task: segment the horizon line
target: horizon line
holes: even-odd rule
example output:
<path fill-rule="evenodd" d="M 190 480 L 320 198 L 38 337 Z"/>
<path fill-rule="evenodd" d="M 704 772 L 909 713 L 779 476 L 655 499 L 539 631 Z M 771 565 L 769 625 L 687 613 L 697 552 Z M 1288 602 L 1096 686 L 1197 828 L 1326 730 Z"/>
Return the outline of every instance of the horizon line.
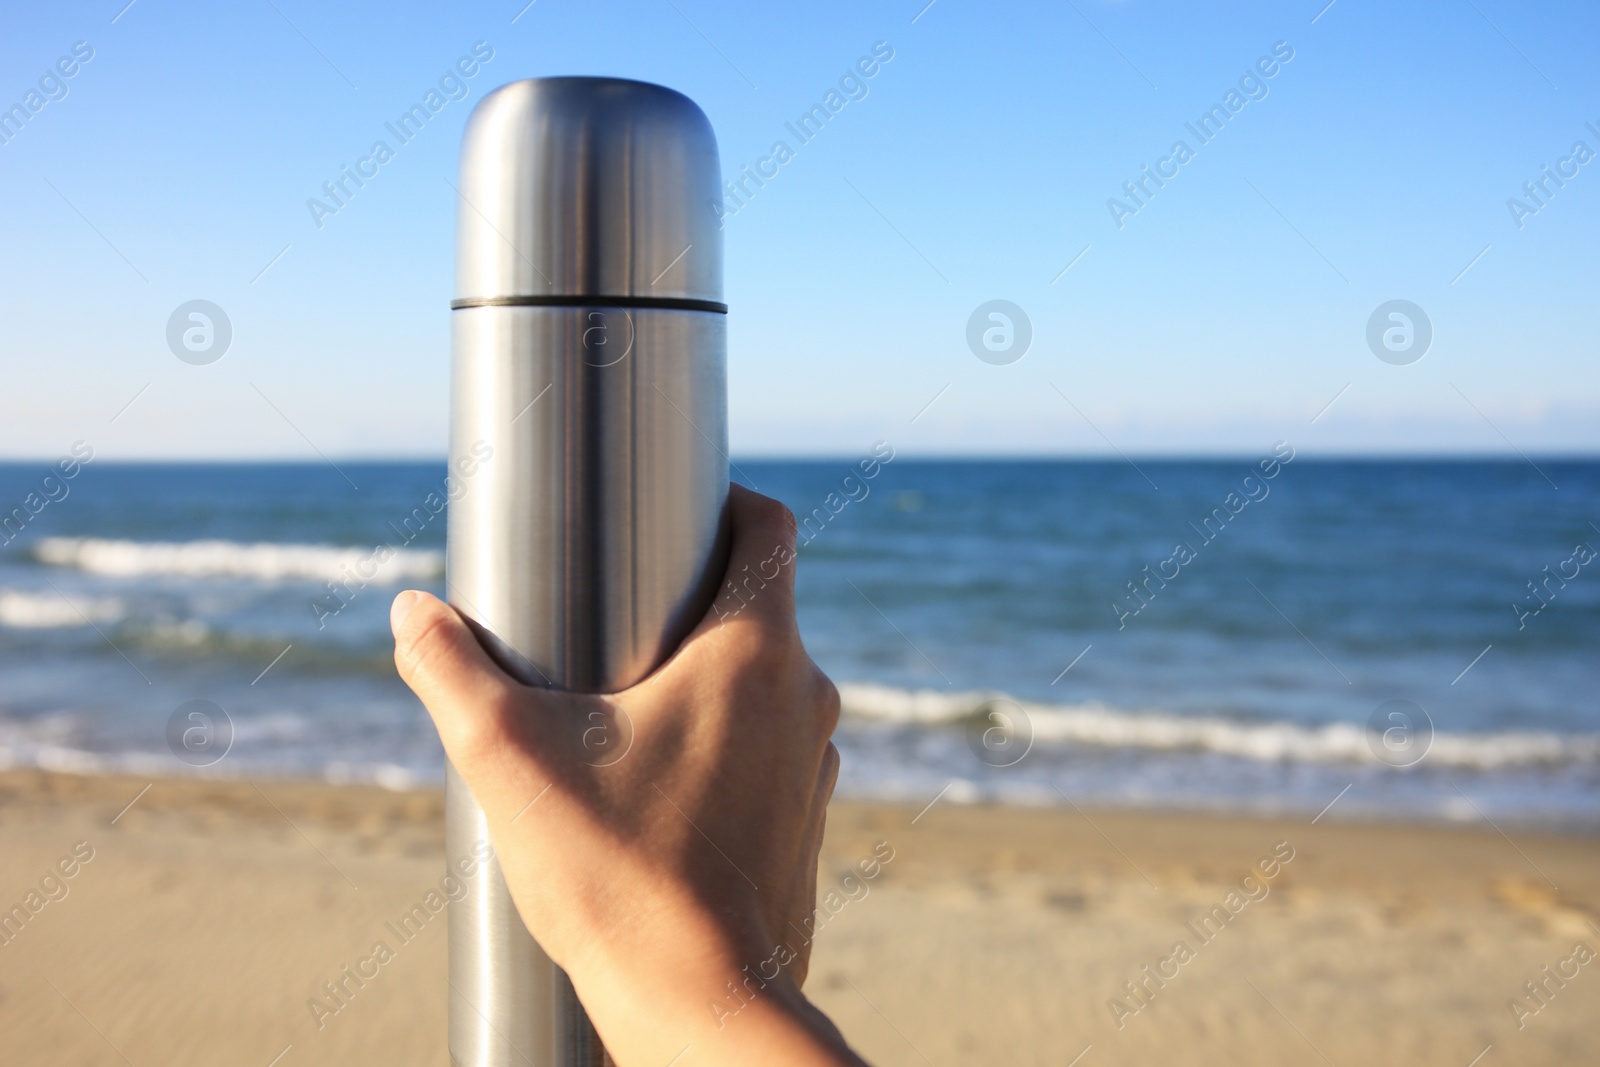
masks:
<path fill-rule="evenodd" d="M 992 453 L 957 452 L 897 453 L 894 462 L 1069 462 L 1124 463 L 1132 459 L 1148 462 L 1230 462 L 1258 459 L 1258 451 L 1218 451 L 1212 452 L 1132 452 L 1121 455 L 1095 452 L 1069 453 L 1036 452 Z M 1600 462 L 1600 448 L 1584 450 L 1530 450 L 1519 454 L 1500 451 L 1330 450 L 1313 455 L 1301 450 L 1295 460 L 1390 462 L 1408 461 L 1525 463 L 1529 456 L 1556 462 Z M 160 466 L 325 466 L 332 462 L 363 466 L 447 464 L 447 453 L 432 454 L 343 456 L 324 458 L 262 456 L 221 457 L 198 459 L 167 456 L 95 458 L 95 466 L 143 465 Z M 818 452 L 731 454 L 732 462 L 850 462 L 860 457 L 856 452 Z M 0 456 L 0 468 L 55 463 L 58 455 Z"/>

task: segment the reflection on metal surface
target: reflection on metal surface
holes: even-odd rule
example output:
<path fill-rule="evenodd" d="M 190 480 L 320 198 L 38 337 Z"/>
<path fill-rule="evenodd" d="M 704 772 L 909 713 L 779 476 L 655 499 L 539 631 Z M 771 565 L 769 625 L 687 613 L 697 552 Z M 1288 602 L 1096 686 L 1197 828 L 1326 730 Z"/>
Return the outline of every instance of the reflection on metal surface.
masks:
<path fill-rule="evenodd" d="M 640 679 L 667 656 L 702 615 L 722 574 L 727 546 L 726 376 L 717 152 L 708 121 L 693 103 L 669 89 L 613 79 L 558 78 L 513 83 L 485 97 L 469 123 L 462 150 L 453 344 L 451 465 L 487 445 L 475 490 L 450 506 L 447 560 L 448 598 L 472 623 L 495 658 L 524 682 L 590 692 L 617 691 Z M 496 862 L 488 860 L 470 895 L 450 908 L 450 1052 L 457 1067 L 594 1066 L 609 1062 L 567 979 L 526 932 Z M 488 823 L 453 767 L 447 778 L 447 860 L 488 853 Z M 603 767 L 621 759 L 608 749 L 589 762 Z"/>

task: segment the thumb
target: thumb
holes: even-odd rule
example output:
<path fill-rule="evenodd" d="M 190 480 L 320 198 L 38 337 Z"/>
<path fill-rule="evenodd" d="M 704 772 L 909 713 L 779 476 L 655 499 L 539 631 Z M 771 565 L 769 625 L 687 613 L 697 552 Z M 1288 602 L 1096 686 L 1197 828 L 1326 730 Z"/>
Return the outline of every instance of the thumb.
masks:
<path fill-rule="evenodd" d="M 408 589 L 398 594 L 391 608 L 391 626 L 395 639 L 394 658 L 399 675 L 424 703 L 448 753 L 458 765 L 476 763 L 475 754 L 486 746 L 494 748 L 510 728 L 525 687 L 514 681 L 491 659 L 458 611 L 428 593 Z"/>

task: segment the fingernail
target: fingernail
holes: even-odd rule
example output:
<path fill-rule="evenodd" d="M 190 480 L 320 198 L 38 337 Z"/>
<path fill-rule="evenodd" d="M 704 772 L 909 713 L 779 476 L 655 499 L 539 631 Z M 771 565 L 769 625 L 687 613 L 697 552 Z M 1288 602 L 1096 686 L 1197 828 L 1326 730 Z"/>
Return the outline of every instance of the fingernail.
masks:
<path fill-rule="evenodd" d="M 391 630 L 396 635 L 404 619 L 411 611 L 422 595 L 416 590 L 406 590 L 398 594 L 392 604 L 390 616 Z"/>

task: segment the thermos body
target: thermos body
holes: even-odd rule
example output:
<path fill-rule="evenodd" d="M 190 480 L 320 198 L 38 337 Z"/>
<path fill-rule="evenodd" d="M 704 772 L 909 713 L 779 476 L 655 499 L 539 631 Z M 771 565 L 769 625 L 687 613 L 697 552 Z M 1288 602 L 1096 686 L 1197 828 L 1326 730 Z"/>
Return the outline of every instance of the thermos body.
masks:
<path fill-rule="evenodd" d="M 635 683 L 667 657 L 705 612 L 722 576 L 727 547 L 726 317 L 722 299 L 716 146 L 705 117 L 686 97 L 661 87 L 612 79 L 562 78 L 515 82 L 484 98 L 464 137 L 459 191 L 457 285 L 452 314 L 451 471 L 474 470 L 449 512 L 446 599 L 474 624 L 490 653 L 525 683 L 588 692 L 613 692 Z M 478 868 L 449 914 L 449 1043 L 458 1067 L 601 1064 L 606 1058 L 566 981 L 528 934 L 506 890 L 483 814 L 452 767 L 447 778 L 447 861 L 453 870 Z M 625 758 L 626 730 L 598 738 L 591 751 L 597 767 Z"/>

